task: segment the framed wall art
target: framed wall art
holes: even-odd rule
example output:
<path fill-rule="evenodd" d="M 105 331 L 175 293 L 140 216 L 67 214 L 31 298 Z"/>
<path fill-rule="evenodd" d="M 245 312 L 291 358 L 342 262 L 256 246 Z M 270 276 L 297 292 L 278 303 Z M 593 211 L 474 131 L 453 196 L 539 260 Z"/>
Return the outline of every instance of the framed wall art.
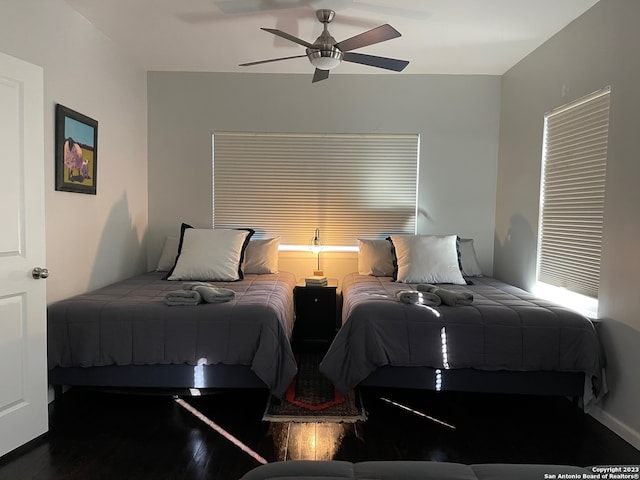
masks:
<path fill-rule="evenodd" d="M 93 119 L 57 103 L 56 108 L 55 131 L 55 160 L 56 190 L 96 195 L 97 156 L 98 122 Z"/>

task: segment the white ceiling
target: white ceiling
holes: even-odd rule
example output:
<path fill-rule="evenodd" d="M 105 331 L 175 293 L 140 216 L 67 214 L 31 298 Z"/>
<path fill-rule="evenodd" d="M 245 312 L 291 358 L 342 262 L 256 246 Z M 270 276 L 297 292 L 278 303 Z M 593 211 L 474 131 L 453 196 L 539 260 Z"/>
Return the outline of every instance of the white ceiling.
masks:
<path fill-rule="evenodd" d="M 403 74 L 502 74 L 560 30 L 595 4 L 599 0 L 65 0 L 75 9 L 109 37 L 129 51 L 134 59 L 147 70 L 164 71 L 312 73 L 313 68 L 305 57 L 249 67 L 239 67 L 238 63 L 304 54 L 304 47 L 263 31 L 259 27 L 276 28 L 312 43 L 323 29 L 313 13 L 320 8 L 331 8 L 337 13 L 328 30 L 338 42 L 387 22 L 403 35 L 399 38 L 359 49 L 355 52 L 410 60 Z M 350 63 L 344 63 L 331 73 L 398 73 Z"/>

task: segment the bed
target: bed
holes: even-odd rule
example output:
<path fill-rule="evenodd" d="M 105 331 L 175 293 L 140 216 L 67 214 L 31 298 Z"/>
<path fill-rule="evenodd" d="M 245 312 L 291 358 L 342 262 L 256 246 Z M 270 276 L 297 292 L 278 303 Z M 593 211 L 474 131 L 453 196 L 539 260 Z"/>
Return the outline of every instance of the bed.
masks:
<path fill-rule="evenodd" d="M 585 408 L 604 393 L 601 352 L 594 324 L 589 319 L 570 310 L 538 298 L 523 290 L 486 276 L 467 277 L 457 284 L 449 283 L 435 284 L 448 292 L 473 294 L 471 305 L 462 306 L 406 304 L 398 301 L 396 294 L 402 290 L 416 290 L 420 282 L 400 282 L 389 276 L 354 273 L 346 276 L 342 284 L 343 304 L 342 325 L 319 368 L 343 394 L 357 386 L 371 386 L 483 392 L 563 395 L 581 399 Z"/>
<path fill-rule="evenodd" d="M 340 392 L 346 392 L 358 385 L 451 390 L 564 395 L 582 397 L 589 404 L 601 390 L 601 363 L 599 343 L 594 326 L 587 318 L 534 296 L 518 288 L 489 277 L 474 277 L 471 285 L 438 285 L 448 291 L 472 293 L 474 300 L 470 306 L 440 306 L 434 307 L 400 303 L 395 296 L 397 291 L 417 288 L 417 284 L 394 283 L 391 277 L 376 277 L 354 273 L 347 276 L 342 283 L 343 307 L 343 324 L 319 367 Z"/>
<path fill-rule="evenodd" d="M 211 285 L 234 291 L 234 297 L 231 301 L 169 307 L 165 302 L 166 293 L 180 289 L 189 278 L 172 282 L 165 279 L 171 275 L 164 271 L 153 271 L 99 289 L 51 304 L 48 308 L 48 356 L 49 382 L 53 385 L 179 389 L 188 388 L 268 388 L 276 397 L 282 397 L 297 371 L 296 362 L 289 342 L 293 327 L 293 289 L 296 283 L 295 275 L 287 272 L 252 274 L 244 272 L 237 281 L 209 281 Z"/>

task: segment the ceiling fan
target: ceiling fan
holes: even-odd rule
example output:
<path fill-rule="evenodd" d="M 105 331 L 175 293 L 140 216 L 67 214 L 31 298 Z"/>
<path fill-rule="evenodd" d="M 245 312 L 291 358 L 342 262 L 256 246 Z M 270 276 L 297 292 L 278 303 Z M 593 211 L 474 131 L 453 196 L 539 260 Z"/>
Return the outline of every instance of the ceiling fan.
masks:
<path fill-rule="evenodd" d="M 395 38 L 400 37 L 400 33 L 388 24 L 382 25 L 337 43 L 328 30 L 328 24 L 334 19 L 335 11 L 328 9 L 321 9 L 316 11 L 316 16 L 323 25 L 323 31 L 313 44 L 277 29 L 261 28 L 263 30 L 298 44 L 306 47 L 306 54 L 264 60 L 240 64 L 240 66 L 250 66 L 296 58 L 307 57 L 312 65 L 316 67 L 312 82 L 317 82 L 328 78 L 330 70 L 338 66 L 343 61 L 361 64 L 394 71 L 400 72 L 408 65 L 409 61 L 377 56 L 355 53 L 351 52 L 353 50 Z"/>

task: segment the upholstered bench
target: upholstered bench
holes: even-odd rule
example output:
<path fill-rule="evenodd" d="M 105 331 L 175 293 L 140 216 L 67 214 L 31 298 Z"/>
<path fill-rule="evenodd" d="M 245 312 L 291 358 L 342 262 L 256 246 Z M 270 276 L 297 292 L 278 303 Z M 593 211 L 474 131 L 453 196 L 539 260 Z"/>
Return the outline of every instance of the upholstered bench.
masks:
<path fill-rule="evenodd" d="M 561 465 L 505 464 L 478 464 L 468 465 L 456 463 L 421 461 L 371 461 L 356 463 L 341 461 L 288 461 L 267 464 L 257 467 L 243 476 L 241 480 L 279 480 L 290 479 L 313 480 L 332 480 L 336 479 L 355 480 L 510 480 L 537 480 L 567 478 L 591 478 L 587 474 L 595 474 L 591 468 Z"/>

